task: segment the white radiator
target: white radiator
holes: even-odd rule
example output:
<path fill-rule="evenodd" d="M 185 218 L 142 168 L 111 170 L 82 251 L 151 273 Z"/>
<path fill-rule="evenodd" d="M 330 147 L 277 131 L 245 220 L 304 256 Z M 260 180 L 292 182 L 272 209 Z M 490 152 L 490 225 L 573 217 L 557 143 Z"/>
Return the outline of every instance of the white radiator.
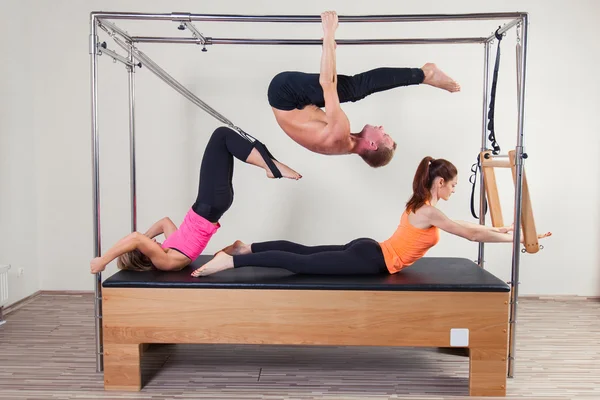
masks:
<path fill-rule="evenodd" d="M 10 269 L 10 265 L 0 265 L 0 309 L 7 303 L 8 299 L 8 270 Z M 0 314 L 0 321 L 1 319 L 1 311 Z"/>

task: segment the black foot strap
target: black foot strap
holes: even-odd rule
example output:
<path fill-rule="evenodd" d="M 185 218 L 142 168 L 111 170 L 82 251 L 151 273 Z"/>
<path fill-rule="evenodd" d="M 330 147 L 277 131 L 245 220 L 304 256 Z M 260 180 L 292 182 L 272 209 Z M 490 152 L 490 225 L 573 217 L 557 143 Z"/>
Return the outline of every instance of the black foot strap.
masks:
<path fill-rule="evenodd" d="M 480 156 L 477 157 L 477 162 L 472 165 L 471 170 L 472 174 L 469 179 L 469 180 L 472 185 L 471 198 L 470 203 L 472 216 L 476 219 L 480 219 L 476 212 L 475 207 L 475 191 L 478 172 L 481 176 L 481 163 Z M 484 196 L 484 215 L 487 214 L 488 207 L 487 202 Z M 480 178 L 483 179 L 483 176 Z"/>
<path fill-rule="evenodd" d="M 254 144 L 253 142 L 254 147 L 258 150 L 274 177 L 278 179 L 283 177 L 280 171 L 274 163 L 273 160 L 276 160 L 272 155 L 264 144 L 258 140 L 255 139 Z"/>
<path fill-rule="evenodd" d="M 503 37 L 502 34 L 499 34 L 500 27 L 495 31 L 495 36 L 498 41 L 496 58 L 495 63 L 491 88 L 491 95 L 488 114 L 488 118 L 489 122 L 487 127 L 490 132 L 488 139 L 490 140 L 493 149 L 491 154 L 498 155 L 501 149 L 496 140 L 495 131 L 494 119 L 495 115 L 495 111 L 496 89 L 498 79 L 498 75 L 500 64 L 500 54 L 501 56 L 500 47 L 501 41 Z"/>

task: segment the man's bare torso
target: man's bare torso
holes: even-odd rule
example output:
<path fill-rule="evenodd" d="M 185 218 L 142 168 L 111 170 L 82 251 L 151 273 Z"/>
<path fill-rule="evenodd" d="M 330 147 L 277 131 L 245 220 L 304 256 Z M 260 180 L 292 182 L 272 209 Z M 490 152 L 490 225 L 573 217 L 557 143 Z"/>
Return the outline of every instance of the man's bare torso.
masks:
<path fill-rule="evenodd" d="M 310 105 L 301 110 L 284 111 L 273 108 L 274 115 L 277 121 L 280 126 L 292 140 L 311 151 L 321 154 L 330 155 L 335 155 L 348 154 L 351 147 L 350 132 L 327 132 L 327 118 L 325 112 L 321 109 L 314 105 Z"/>

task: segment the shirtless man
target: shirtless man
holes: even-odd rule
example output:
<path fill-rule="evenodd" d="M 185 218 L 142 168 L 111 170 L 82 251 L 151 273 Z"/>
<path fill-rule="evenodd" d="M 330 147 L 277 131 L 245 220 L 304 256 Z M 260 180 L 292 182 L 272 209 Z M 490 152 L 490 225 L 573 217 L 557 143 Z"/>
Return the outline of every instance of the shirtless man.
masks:
<path fill-rule="evenodd" d="M 275 76 L 269 85 L 268 98 L 278 124 L 292 140 L 311 151 L 327 155 L 358 154 L 370 167 L 380 167 L 389 163 L 396 148 L 396 143 L 386 132 L 382 126 L 365 125 L 359 133 L 350 132 L 350 123 L 340 104 L 346 102 L 355 102 L 371 94 L 401 86 L 425 84 L 456 93 L 461 87 L 433 64 L 427 63 L 421 68 L 378 68 L 352 76 L 338 75 L 336 71 L 335 48 L 335 31 L 338 26 L 338 18 L 336 12 L 328 11 L 321 14 L 324 35 L 320 74 L 311 74 L 293 71 L 282 72 Z"/>

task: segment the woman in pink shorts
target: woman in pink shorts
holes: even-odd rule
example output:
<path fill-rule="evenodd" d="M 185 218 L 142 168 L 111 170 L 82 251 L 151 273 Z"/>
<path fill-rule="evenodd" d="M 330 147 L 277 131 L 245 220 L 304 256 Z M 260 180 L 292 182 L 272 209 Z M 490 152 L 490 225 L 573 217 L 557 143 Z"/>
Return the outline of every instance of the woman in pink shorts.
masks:
<path fill-rule="evenodd" d="M 234 193 L 232 184 L 234 157 L 244 162 L 265 169 L 269 178 L 286 178 L 298 180 L 302 177 L 293 170 L 275 160 L 265 146 L 258 140 L 252 141 L 243 137 L 233 130 L 225 127 L 220 127 L 214 131 L 208 143 L 201 163 L 199 189 L 197 199 L 187 213 L 179 228 L 166 216 L 152 225 L 146 233 L 133 232 L 120 240 L 103 255 L 95 258 L 90 262 L 91 274 L 103 271 L 108 264 L 117 258 L 117 266 L 121 269 L 144 271 L 155 269 L 167 271 L 179 270 L 187 266 L 199 256 L 220 226 L 219 219 L 232 206 Z M 163 243 L 157 242 L 154 238 L 163 233 L 166 239 Z"/>

